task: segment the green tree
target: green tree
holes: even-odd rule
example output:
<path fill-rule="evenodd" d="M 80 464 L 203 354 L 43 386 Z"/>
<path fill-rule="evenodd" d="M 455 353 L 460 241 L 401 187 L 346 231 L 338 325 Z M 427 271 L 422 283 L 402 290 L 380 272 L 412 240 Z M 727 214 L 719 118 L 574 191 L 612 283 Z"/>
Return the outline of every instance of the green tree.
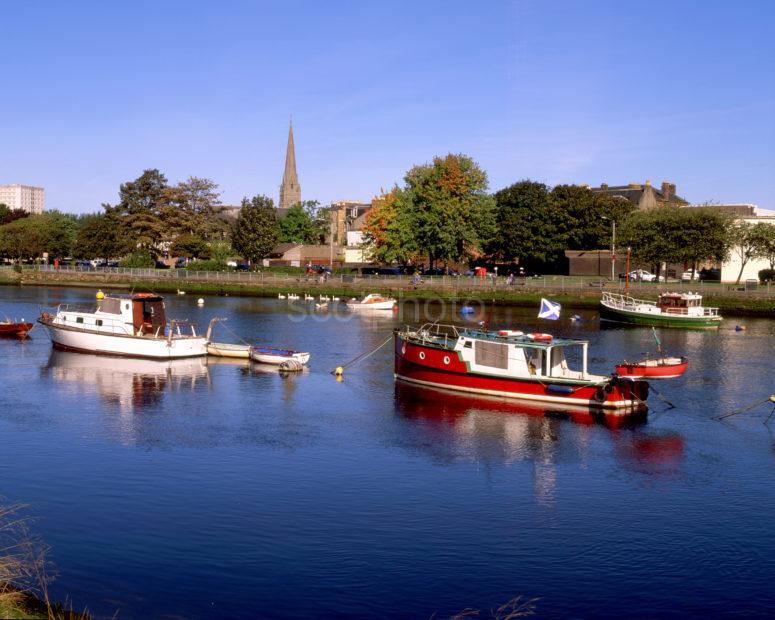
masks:
<path fill-rule="evenodd" d="M 190 233 L 186 233 L 177 237 L 172 244 L 170 248 L 171 255 L 176 256 L 180 256 L 190 258 L 210 258 L 211 254 L 210 247 L 202 238 L 195 234 Z"/>
<path fill-rule="evenodd" d="M 246 198 L 242 200 L 241 210 L 232 232 L 232 245 L 239 254 L 252 262 L 256 262 L 268 255 L 277 243 L 277 232 L 274 205 L 272 199 L 265 196 L 256 196 L 249 200 Z"/>
<path fill-rule="evenodd" d="M 77 232 L 77 224 L 75 216 L 53 210 L 37 215 L 33 215 L 28 218 L 30 224 L 38 227 L 43 251 L 49 253 L 49 260 L 71 256 L 76 238 Z"/>
<path fill-rule="evenodd" d="M 0 227 L 0 254 L 5 257 L 16 260 L 25 260 L 38 257 L 44 251 L 39 227 L 28 218 L 23 218 L 4 225 Z"/>
<path fill-rule="evenodd" d="M 21 209 L 12 210 L 6 205 L 0 202 L 0 225 L 7 224 L 19 219 L 21 219 L 29 216 L 29 213 Z"/>
<path fill-rule="evenodd" d="M 405 199 L 399 203 L 408 213 L 417 247 L 428 257 L 431 267 L 437 259 L 458 261 L 464 257 L 478 254 L 495 234 L 495 201 L 487 192 L 487 175 L 471 158 L 464 155 L 450 154 L 443 158 L 435 157 L 430 165 L 415 166 L 406 175 Z"/>
<path fill-rule="evenodd" d="M 706 261 L 721 262 L 728 256 L 731 242 L 730 220 L 727 216 L 711 208 L 691 208 L 666 207 L 642 211 L 635 211 L 627 217 L 621 230 L 621 242 L 632 247 L 634 257 L 642 262 L 655 267 L 658 274 L 661 262 L 690 264 L 694 270 L 698 263 Z"/>
<path fill-rule="evenodd" d="M 186 233 L 198 236 L 206 241 L 223 240 L 228 233 L 228 224 L 223 217 L 223 210 L 217 190 L 218 185 L 208 178 L 190 177 L 188 179 L 164 190 L 164 198 L 160 210 L 160 216 L 169 234 L 178 236 Z"/>
<path fill-rule="evenodd" d="M 750 260 L 757 257 L 761 251 L 760 230 L 754 225 L 744 221 L 739 221 L 732 228 L 731 237 L 733 253 L 740 259 L 741 265 L 735 284 L 739 284 L 744 269 Z"/>
<path fill-rule="evenodd" d="M 767 260 L 770 266 L 770 270 L 775 270 L 775 225 L 771 225 L 760 222 L 754 226 L 758 227 L 755 235 L 758 248 L 757 247 L 757 256 Z"/>
<path fill-rule="evenodd" d="M 406 264 L 417 259 L 419 254 L 411 218 L 411 206 L 407 200 L 404 191 L 395 186 L 391 191 L 384 193 L 372 201 L 372 209 L 367 213 L 364 229 L 365 245 L 368 249 L 372 259 L 381 263 L 397 263 Z"/>
<path fill-rule="evenodd" d="M 137 179 L 121 184 L 119 191 L 119 203 L 114 207 L 104 205 L 107 214 L 118 219 L 136 246 L 150 252 L 158 252 L 167 231 L 162 216 L 169 207 L 169 189 L 166 178 L 158 169 L 147 169 Z"/>
<path fill-rule="evenodd" d="M 122 257 L 133 251 L 136 247 L 133 237 L 128 234 L 119 217 L 114 216 L 109 213 L 105 214 L 96 214 L 86 218 L 82 223 L 77 233 L 73 253 L 76 258 L 85 259 L 96 259 L 101 258 L 106 259 Z"/>
<path fill-rule="evenodd" d="M 487 251 L 500 260 L 511 261 L 519 259 L 523 261 L 545 264 L 555 263 L 566 248 L 565 225 L 565 216 L 556 203 L 550 201 L 550 192 L 545 184 L 523 180 L 497 192 L 494 197 L 496 203 L 498 232 L 487 247 Z"/>
<path fill-rule="evenodd" d="M 278 219 L 277 224 L 278 231 L 277 240 L 281 243 L 289 242 L 303 244 L 320 244 L 321 233 L 318 214 L 318 201 L 305 201 L 293 205 L 282 218 Z"/>

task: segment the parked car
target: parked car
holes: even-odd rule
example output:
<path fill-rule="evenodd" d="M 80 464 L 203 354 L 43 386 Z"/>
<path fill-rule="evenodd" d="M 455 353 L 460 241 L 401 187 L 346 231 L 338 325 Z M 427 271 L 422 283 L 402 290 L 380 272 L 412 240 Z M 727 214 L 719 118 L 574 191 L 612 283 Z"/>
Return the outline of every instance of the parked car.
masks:
<path fill-rule="evenodd" d="M 657 281 L 657 276 L 644 269 L 637 269 L 629 272 L 629 279 L 635 281 L 652 282 Z M 660 275 L 658 279 L 660 281 L 665 281 L 665 276 Z"/>
<path fill-rule="evenodd" d="M 91 261 L 85 260 L 80 260 L 75 263 L 76 268 L 79 270 L 94 270 L 95 268 Z"/>
<path fill-rule="evenodd" d="M 249 263 L 237 263 L 235 269 L 238 271 L 250 271 L 251 267 Z"/>
<path fill-rule="evenodd" d="M 158 269 L 170 269 L 170 266 L 165 262 L 161 260 L 156 260 L 155 263 L 155 268 Z"/>
<path fill-rule="evenodd" d="M 175 269 L 179 269 L 187 267 L 187 266 L 190 261 L 190 259 L 186 257 L 178 257 L 175 262 Z"/>
<path fill-rule="evenodd" d="M 238 264 L 237 261 L 233 260 L 230 260 L 225 264 L 229 267 L 236 268 Z"/>
<path fill-rule="evenodd" d="M 699 272 L 695 270 L 693 273 L 692 270 L 688 270 L 682 273 L 681 280 L 683 281 L 687 281 L 698 280 L 699 278 Z"/>
<path fill-rule="evenodd" d="M 708 281 L 720 281 L 721 277 L 720 269 L 716 268 L 712 268 L 708 269 L 704 268 L 699 271 L 699 280 Z"/>

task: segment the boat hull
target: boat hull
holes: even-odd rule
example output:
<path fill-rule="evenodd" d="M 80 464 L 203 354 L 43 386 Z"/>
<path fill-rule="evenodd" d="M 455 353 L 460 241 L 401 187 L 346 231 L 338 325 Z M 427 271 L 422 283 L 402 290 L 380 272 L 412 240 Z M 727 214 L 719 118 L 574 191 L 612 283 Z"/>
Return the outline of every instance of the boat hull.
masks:
<path fill-rule="evenodd" d="M 392 310 L 396 304 L 395 299 L 390 301 L 370 303 L 347 303 L 347 308 L 351 310 L 360 311 L 367 310 L 365 311 L 380 310 Z"/>
<path fill-rule="evenodd" d="M 658 361 L 655 363 L 642 362 L 630 364 L 621 364 L 616 366 L 616 374 L 623 377 L 636 378 L 663 379 L 676 378 L 684 374 L 688 367 L 688 363 L 685 358 L 675 358 L 675 362 L 669 361 L 662 363 Z"/>
<path fill-rule="evenodd" d="M 223 357 L 238 359 L 249 359 L 250 355 L 250 345 L 240 345 L 217 343 L 207 343 L 207 353 L 212 356 Z"/>
<path fill-rule="evenodd" d="M 700 316 L 670 315 L 650 313 L 642 313 L 635 311 L 613 308 L 601 303 L 600 308 L 600 316 L 601 320 L 637 325 L 699 329 L 713 329 L 718 328 L 722 320 L 721 316 Z"/>
<path fill-rule="evenodd" d="M 0 323 L 0 337 L 18 337 L 23 338 L 27 336 L 28 332 L 32 330 L 34 324 L 25 322 L 21 322 L 17 323 Z"/>
<path fill-rule="evenodd" d="M 398 332 L 395 336 L 395 378 L 412 384 L 502 398 L 509 398 L 546 403 L 560 403 L 568 406 L 599 409 L 614 415 L 625 415 L 644 409 L 648 393 L 648 384 L 644 381 L 624 379 L 615 379 L 603 384 L 579 380 L 573 380 L 495 376 L 469 372 L 465 363 L 457 359 L 457 355 L 448 350 L 414 343 L 404 339 Z"/>
<path fill-rule="evenodd" d="M 60 327 L 40 319 L 40 323 L 48 330 L 54 347 L 58 349 L 85 353 L 153 359 L 173 359 L 203 356 L 207 354 L 207 340 L 203 337 L 172 338 L 169 342 L 166 338 L 153 338 L 124 335 L 111 335 Z"/>
<path fill-rule="evenodd" d="M 303 365 L 309 362 L 310 354 L 305 352 L 295 352 L 290 355 L 284 355 L 258 352 L 254 350 L 250 350 L 250 359 L 258 363 L 274 365 L 279 365 L 289 361 L 295 361 Z"/>

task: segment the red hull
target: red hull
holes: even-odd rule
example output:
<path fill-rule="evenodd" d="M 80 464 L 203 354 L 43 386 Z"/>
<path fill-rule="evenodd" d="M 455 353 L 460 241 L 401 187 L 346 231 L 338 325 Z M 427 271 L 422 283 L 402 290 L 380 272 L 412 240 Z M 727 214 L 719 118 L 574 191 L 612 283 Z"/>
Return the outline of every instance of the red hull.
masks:
<path fill-rule="evenodd" d="M 684 374 L 688 367 L 688 362 L 682 357 L 680 363 L 669 363 L 659 364 L 655 366 L 649 366 L 642 362 L 630 364 L 623 364 L 616 366 L 616 374 L 623 377 L 660 379 L 675 378 Z"/>
<path fill-rule="evenodd" d="M 0 323 L 0 336 L 5 337 L 26 337 L 28 333 L 33 327 L 33 323 L 22 322 L 17 323 Z"/>
<path fill-rule="evenodd" d="M 511 398 L 550 403 L 560 403 L 567 407 L 604 409 L 608 413 L 624 415 L 636 409 L 644 409 L 649 386 L 645 381 L 619 380 L 613 379 L 603 386 L 557 380 L 553 383 L 545 378 L 537 379 L 502 377 L 472 373 L 457 354 L 447 349 L 421 345 L 406 341 L 397 333 L 395 339 L 395 378 L 415 384 L 478 394 L 492 397 Z"/>

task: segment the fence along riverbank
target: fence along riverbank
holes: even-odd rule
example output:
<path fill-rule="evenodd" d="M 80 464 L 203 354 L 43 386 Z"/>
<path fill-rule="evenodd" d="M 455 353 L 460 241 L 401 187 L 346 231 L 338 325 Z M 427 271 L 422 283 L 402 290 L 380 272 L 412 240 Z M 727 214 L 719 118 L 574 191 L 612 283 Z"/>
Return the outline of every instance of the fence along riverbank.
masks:
<path fill-rule="evenodd" d="M 182 269 L 116 268 L 89 270 L 41 265 L 31 265 L 18 269 L 7 266 L 0 268 L 0 284 L 103 287 L 108 288 L 145 288 L 159 292 L 173 292 L 180 290 L 205 294 L 221 294 L 272 297 L 279 293 L 302 292 L 356 296 L 371 292 L 390 294 L 406 299 L 457 301 L 476 300 L 506 305 L 534 306 L 541 297 L 552 296 L 569 308 L 597 308 L 602 290 L 624 292 L 625 283 L 581 276 L 542 276 L 534 278 L 518 279 L 510 285 L 504 277 L 446 276 L 423 277 L 421 285 L 414 284 L 412 276 L 390 276 L 343 274 L 332 275 L 323 283 L 317 275 L 280 273 L 271 271 L 244 272 L 198 271 Z M 695 291 L 703 294 L 705 306 L 719 306 L 721 313 L 730 316 L 748 316 L 775 317 L 775 287 L 763 285 L 747 291 L 745 286 L 713 282 L 676 282 L 662 283 L 631 282 L 628 287 L 631 295 L 655 299 L 660 291 Z"/>

